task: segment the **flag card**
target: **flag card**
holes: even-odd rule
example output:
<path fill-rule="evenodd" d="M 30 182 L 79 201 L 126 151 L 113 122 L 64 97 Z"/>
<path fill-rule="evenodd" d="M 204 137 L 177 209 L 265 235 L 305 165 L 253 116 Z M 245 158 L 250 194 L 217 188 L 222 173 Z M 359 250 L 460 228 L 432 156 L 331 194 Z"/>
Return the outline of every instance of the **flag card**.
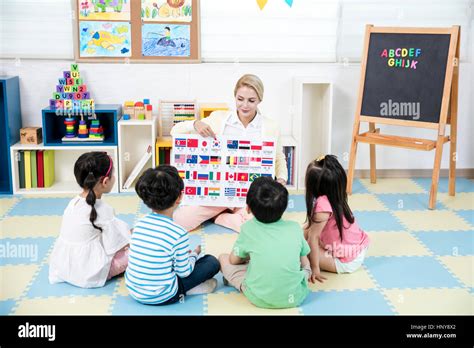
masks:
<path fill-rule="evenodd" d="M 235 136 L 228 137 L 224 136 L 218 136 L 214 139 L 192 134 L 178 134 L 172 139 L 171 165 L 177 166 L 179 176 L 183 179 L 185 188 L 182 204 L 187 205 L 213 206 L 224 207 L 244 207 L 250 185 L 257 177 L 274 177 L 276 148 L 276 140 L 269 138 L 247 138 Z"/>

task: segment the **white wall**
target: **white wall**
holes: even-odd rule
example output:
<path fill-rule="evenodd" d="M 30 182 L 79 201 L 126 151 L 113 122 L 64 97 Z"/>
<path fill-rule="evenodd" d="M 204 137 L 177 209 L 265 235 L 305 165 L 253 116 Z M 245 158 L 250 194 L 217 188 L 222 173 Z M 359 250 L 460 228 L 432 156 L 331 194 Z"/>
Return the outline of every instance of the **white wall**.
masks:
<path fill-rule="evenodd" d="M 335 48 L 337 55 L 336 61 L 345 63 L 313 63 L 279 62 L 245 63 L 228 56 L 227 62 L 215 63 L 207 62 L 189 65 L 157 64 L 80 64 L 80 70 L 83 78 L 97 103 L 121 103 L 126 100 L 148 98 L 155 104 L 161 99 L 196 99 L 200 102 L 223 102 L 233 103 L 233 86 L 242 73 L 254 73 L 260 76 L 265 84 L 265 97 L 261 107 L 263 112 L 280 121 L 283 134 L 291 135 L 292 83 L 293 77 L 316 76 L 333 81 L 334 85 L 332 152 L 342 158 L 349 148 L 359 81 L 360 63 L 346 63 L 357 60 L 362 42 L 363 24 L 370 23 L 381 25 L 390 22 L 388 16 L 392 2 L 399 11 L 393 14 L 396 25 L 405 26 L 414 25 L 415 19 L 408 8 L 414 6 L 420 14 L 424 13 L 424 21 L 428 19 L 431 26 L 463 25 L 459 91 L 458 168 L 474 168 L 474 125 L 472 119 L 474 115 L 474 70 L 472 61 L 473 53 L 474 22 L 471 14 L 458 13 L 460 4 L 473 4 L 465 0 L 451 1 L 419 1 L 413 6 L 406 1 L 363 1 L 347 0 L 338 2 L 340 17 L 348 18 L 338 24 L 339 38 Z M 20 75 L 22 117 L 24 126 L 41 125 L 41 109 L 46 106 L 63 70 L 68 70 L 72 60 L 62 60 L 2 59 L 0 63 L 0 75 Z M 381 169 L 432 169 L 435 151 L 424 152 L 378 147 L 378 158 L 377 167 Z M 417 129 L 381 126 L 383 131 L 411 136 L 436 138 L 434 132 Z M 365 169 L 369 167 L 368 146 L 363 144 L 359 148 L 356 169 Z M 383 17 L 369 11 L 352 14 L 360 3 L 369 8 L 380 8 L 386 12 Z M 446 145 L 441 168 L 448 168 L 447 147 Z M 463 24 L 453 20 L 457 16 L 463 19 Z M 361 32 L 350 31 L 350 28 L 362 28 Z"/>

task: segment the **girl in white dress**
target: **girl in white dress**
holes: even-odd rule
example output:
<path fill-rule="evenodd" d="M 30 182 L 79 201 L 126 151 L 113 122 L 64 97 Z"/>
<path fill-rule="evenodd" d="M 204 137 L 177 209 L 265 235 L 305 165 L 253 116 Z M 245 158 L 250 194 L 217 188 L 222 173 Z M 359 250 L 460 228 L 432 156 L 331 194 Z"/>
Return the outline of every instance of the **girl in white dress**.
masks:
<path fill-rule="evenodd" d="M 89 152 L 80 156 L 74 165 L 74 175 L 83 192 L 71 200 L 64 212 L 60 233 L 50 258 L 49 277 L 50 283 L 66 282 L 76 286 L 85 288 L 102 287 L 108 279 L 124 272 L 128 263 L 128 248 L 130 237 L 130 230 L 128 224 L 116 218 L 113 208 L 101 200 L 102 194 L 110 192 L 115 182 L 115 177 L 113 173 L 113 162 L 110 156 L 104 152 Z"/>

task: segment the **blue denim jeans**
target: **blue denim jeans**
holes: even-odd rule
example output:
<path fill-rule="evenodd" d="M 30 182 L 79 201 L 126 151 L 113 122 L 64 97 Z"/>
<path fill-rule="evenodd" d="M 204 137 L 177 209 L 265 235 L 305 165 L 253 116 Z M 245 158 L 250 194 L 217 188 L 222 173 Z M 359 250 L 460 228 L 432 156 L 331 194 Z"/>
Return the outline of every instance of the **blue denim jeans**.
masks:
<path fill-rule="evenodd" d="M 178 283 L 178 291 L 174 297 L 158 305 L 166 305 L 178 302 L 182 296 L 186 295 L 186 292 L 191 289 L 207 280 L 212 278 L 219 272 L 220 268 L 220 263 L 214 256 L 210 255 L 205 255 L 205 256 L 197 260 L 195 264 L 193 272 L 189 276 L 185 278 L 177 277 Z"/>

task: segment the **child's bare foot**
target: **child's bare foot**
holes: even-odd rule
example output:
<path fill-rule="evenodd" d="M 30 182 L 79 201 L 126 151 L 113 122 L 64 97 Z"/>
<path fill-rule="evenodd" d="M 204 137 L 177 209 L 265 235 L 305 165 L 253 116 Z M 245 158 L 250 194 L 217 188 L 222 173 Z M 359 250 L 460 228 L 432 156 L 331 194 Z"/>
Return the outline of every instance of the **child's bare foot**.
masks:
<path fill-rule="evenodd" d="M 217 286 L 217 280 L 213 278 L 211 278 L 191 289 L 186 292 L 186 295 L 195 295 L 212 293 L 215 289 Z"/>

